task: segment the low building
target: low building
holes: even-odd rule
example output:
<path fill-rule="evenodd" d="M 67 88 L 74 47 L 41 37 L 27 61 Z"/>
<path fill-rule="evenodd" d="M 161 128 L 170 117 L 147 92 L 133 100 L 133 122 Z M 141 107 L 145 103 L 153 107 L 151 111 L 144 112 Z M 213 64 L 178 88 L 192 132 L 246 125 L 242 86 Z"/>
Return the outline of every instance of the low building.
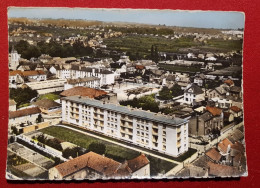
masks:
<path fill-rule="evenodd" d="M 100 78 L 94 77 L 89 77 L 85 78 L 71 79 L 68 79 L 64 86 L 64 90 L 70 89 L 78 86 L 82 86 L 92 88 L 100 88 L 101 86 L 100 82 Z"/>
<path fill-rule="evenodd" d="M 61 113 L 61 104 L 58 103 L 52 100 L 48 99 L 42 99 L 40 100 L 39 100 L 33 103 L 36 106 L 40 108 L 38 109 L 40 109 L 42 113 L 47 114 L 52 114 Z"/>
<path fill-rule="evenodd" d="M 45 81 L 47 78 L 47 74 L 43 71 L 41 70 L 37 70 L 39 71 L 26 71 L 22 72 L 23 76 L 25 81 L 27 81 L 27 80 L 31 82 L 38 81 Z"/>
<path fill-rule="evenodd" d="M 187 89 L 184 90 L 184 103 L 188 104 L 193 105 L 199 104 L 201 101 L 205 100 L 205 97 L 204 92 L 200 87 L 195 84 L 193 84 L 189 86 L 188 85 Z"/>
<path fill-rule="evenodd" d="M 19 126 L 21 124 L 25 124 L 29 125 L 34 124 L 36 123 L 37 119 L 41 113 L 41 110 L 37 107 L 29 107 L 31 108 L 27 108 L 20 110 L 14 111 L 10 111 L 9 114 L 9 128 L 10 130 L 11 126 Z"/>
<path fill-rule="evenodd" d="M 128 178 L 134 176 L 143 177 L 147 177 L 150 175 L 150 171 L 149 160 L 142 154 L 138 157 L 134 159 L 120 163 L 111 159 L 93 152 L 88 152 L 88 153 L 73 159 L 49 169 L 49 180 L 61 180 L 82 179 L 80 180 L 87 179 L 92 179 L 115 178 Z"/>
<path fill-rule="evenodd" d="M 174 118 L 141 110 L 133 109 L 91 99 L 75 96 L 62 98 L 62 122 L 73 124 L 90 130 L 102 134 L 136 145 L 175 157 L 180 155 L 188 151 L 188 120 L 178 118 Z"/>
<path fill-rule="evenodd" d="M 64 90 L 64 84 L 66 83 L 66 79 L 53 79 L 55 80 L 50 80 L 34 82 L 30 82 L 26 83 L 21 86 L 22 88 L 26 87 L 30 87 L 33 90 L 35 90 L 39 93 L 37 94 L 43 95 L 43 94 L 55 92 L 62 91 Z"/>

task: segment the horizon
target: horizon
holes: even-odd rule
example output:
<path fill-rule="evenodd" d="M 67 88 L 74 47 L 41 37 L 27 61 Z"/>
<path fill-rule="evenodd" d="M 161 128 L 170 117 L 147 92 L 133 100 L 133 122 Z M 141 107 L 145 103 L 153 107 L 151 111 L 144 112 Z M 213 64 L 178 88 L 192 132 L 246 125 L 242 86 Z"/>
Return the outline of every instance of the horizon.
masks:
<path fill-rule="evenodd" d="M 94 21 L 109 22 L 130 23 L 150 25 L 164 25 L 170 27 L 176 26 L 177 27 L 185 27 L 215 29 L 244 29 L 244 23 L 245 17 L 243 12 L 221 11 L 198 11 L 176 10 L 168 10 L 146 9 L 118 9 L 76 8 L 47 8 L 43 7 L 39 8 L 29 7 L 8 7 L 8 18 L 17 18 L 40 19 L 54 19 L 77 20 Z"/>

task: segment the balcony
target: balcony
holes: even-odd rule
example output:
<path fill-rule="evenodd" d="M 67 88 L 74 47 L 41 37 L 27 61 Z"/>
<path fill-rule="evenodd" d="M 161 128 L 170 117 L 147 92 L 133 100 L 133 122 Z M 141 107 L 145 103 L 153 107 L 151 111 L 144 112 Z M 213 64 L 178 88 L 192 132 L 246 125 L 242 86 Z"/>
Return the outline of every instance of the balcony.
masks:
<path fill-rule="evenodd" d="M 177 133 L 180 133 L 181 132 L 181 128 L 177 128 Z"/>
<path fill-rule="evenodd" d="M 178 148 L 181 147 L 181 142 L 177 142 L 177 146 Z"/>
<path fill-rule="evenodd" d="M 153 129 L 152 134 L 154 135 L 158 135 L 158 131 L 154 131 Z"/>

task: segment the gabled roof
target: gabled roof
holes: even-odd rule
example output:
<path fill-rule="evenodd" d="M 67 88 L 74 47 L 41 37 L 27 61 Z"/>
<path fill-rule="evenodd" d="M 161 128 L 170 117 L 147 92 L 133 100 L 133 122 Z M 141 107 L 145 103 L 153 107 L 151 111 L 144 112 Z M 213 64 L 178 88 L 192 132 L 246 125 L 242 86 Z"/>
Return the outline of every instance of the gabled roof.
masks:
<path fill-rule="evenodd" d="M 17 74 L 21 76 L 23 75 L 21 70 L 13 70 L 15 71 L 10 71 L 9 74 L 9 76 L 16 76 Z"/>
<path fill-rule="evenodd" d="M 211 119 L 212 117 L 211 113 L 207 112 L 204 113 L 198 117 L 200 118 L 205 122 Z"/>
<path fill-rule="evenodd" d="M 216 107 L 214 107 L 206 106 L 206 110 L 210 112 L 213 116 L 220 116 L 222 112 L 222 110 Z"/>
<path fill-rule="evenodd" d="M 200 94 L 204 93 L 202 89 L 198 86 L 196 84 L 192 84 L 191 86 L 187 88 L 184 92 L 187 93 L 192 93 L 197 95 Z"/>
<path fill-rule="evenodd" d="M 212 163 L 213 162 L 208 162 L 209 171 L 209 175 L 222 177 L 229 176 L 234 176 L 238 174 L 238 170 L 236 170 L 236 168 L 230 166 L 218 164 Z"/>
<path fill-rule="evenodd" d="M 41 108 L 47 108 L 47 109 L 55 107 L 59 107 L 62 106 L 58 103 L 52 100 L 48 99 L 42 99 L 40 100 L 39 100 L 33 103 L 35 105 Z"/>
<path fill-rule="evenodd" d="M 14 118 L 16 118 L 30 115 L 34 114 L 41 113 L 40 109 L 37 107 L 31 107 L 33 108 L 28 108 L 20 110 L 14 111 L 10 111 L 9 114 L 9 119 Z"/>
<path fill-rule="evenodd" d="M 232 80 L 228 79 L 229 80 L 225 80 L 224 83 L 228 84 L 229 86 L 234 85 L 234 82 Z"/>
<path fill-rule="evenodd" d="M 89 153 L 85 154 L 73 159 L 58 165 L 54 167 L 58 170 L 61 176 L 64 177 L 71 175 L 76 172 L 82 169 L 87 167 L 92 169 L 97 172 L 105 176 L 112 176 L 117 170 L 120 166 L 122 164 L 118 162 L 93 152 L 87 152 Z"/>
<path fill-rule="evenodd" d="M 136 172 L 136 171 L 150 163 L 150 162 L 144 154 L 141 154 L 141 155 L 133 159 L 127 161 L 128 165 L 132 172 Z"/>
<path fill-rule="evenodd" d="M 77 87 L 75 87 L 64 91 L 59 95 L 63 96 L 67 96 L 65 97 L 72 96 L 80 96 L 92 98 L 95 98 L 100 96 L 105 95 L 108 93 L 106 92 L 105 91 L 96 89 L 90 88 L 79 86 Z"/>
<path fill-rule="evenodd" d="M 219 162 L 221 158 L 221 154 L 219 152 L 216 148 L 212 148 L 204 154 L 206 154 L 206 156 L 207 156 L 214 161 Z"/>
<path fill-rule="evenodd" d="M 228 145 L 230 147 L 233 145 L 231 141 L 227 138 L 225 138 L 225 139 L 218 143 L 218 146 L 219 150 L 220 150 L 225 153 L 226 153 L 228 149 Z"/>
<path fill-rule="evenodd" d="M 231 110 L 237 113 L 243 110 L 241 109 L 240 108 L 236 106 L 232 106 L 231 108 L 230 106 L 230 110 Z"/>
<path fill-rule="evenodd" d="M 46 75 L 44 71 L 40 70 L 36 71 L 26 71 L 22 72 L 22 75 L 25 76 L 29 76 L 42 75 Z"/>

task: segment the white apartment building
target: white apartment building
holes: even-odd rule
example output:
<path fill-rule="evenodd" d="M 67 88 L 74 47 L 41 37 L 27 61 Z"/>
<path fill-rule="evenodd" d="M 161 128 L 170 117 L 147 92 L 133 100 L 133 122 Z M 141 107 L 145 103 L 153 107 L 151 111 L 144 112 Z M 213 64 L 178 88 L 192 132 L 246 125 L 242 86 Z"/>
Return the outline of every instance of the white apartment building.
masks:
<path fill-rule="evenodd" d="M 65 68 L 60 69 L 56 69 L 56 76 L 57 78 L 68 79 L 75 79 L 80 78 L 95 77 L 100 78 L 101 87 L 103 85 L 109 85 L 114 84 L 115 80 L 115 74 L 112 72 L 108 70 L 100 69 L 85 67 L 76 66 L 72 66 L 72 67 L 67 69 Z"/>
<path fill-rule="evenodd" d="M 86 78 L 71 79 L 67 79 L 67 81 L 64 86 L 64 90 L 70 89 L 78 86 L 82 86 L 92 88 L 100 88 L 101 86 L 100 82 L 100 78 L 94 77 L 88 77 Z"/>
<path fill-rule="evenodd" d="M 71 96 L 60 99 L 62 100 L 62 121 L 66 123 L 74 124 L 105 135 L 139 146 L 175 157 L 188 151 L 188 120 L 178 118 L 174 118 L 137 109 L 132 109 L 109 103 L 106 103 L 92 99 L 75 96 Z"/>

